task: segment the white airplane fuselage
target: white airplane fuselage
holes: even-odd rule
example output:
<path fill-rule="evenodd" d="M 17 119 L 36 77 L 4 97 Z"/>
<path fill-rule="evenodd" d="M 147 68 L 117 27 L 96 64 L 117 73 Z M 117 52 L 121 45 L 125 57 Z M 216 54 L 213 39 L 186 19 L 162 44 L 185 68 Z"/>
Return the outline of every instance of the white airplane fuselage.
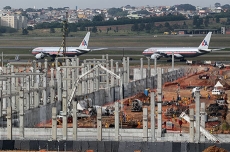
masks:
<path fill-rule="evenodd" d="M 63 52 L 64 47 L 38 47 L 32 50 L 32 54 L 36 56 L 34 57 L 37 59 L 43 59 L 43 58 L 48 56 L 53 58 L 54 61 L 55 57 L 64 56 L 72 57 L 81 55 L 87 53 L 91 52 L 92 50 L 87 48 L 90 36 L 90 32 L 87 32 L 87 33 L 82 41 L 79 46 L 80 47 L 66 47 L 66 52 Z M 101 49 L 96 49 L 99 50 Z M 64 53 L 66 54 L 63 54 Z"/>
<path fill-rule="evenodd" d="M 170 58 L 172 57 L 172 54 L 174 54 L 174 58 L 177 59 L 184 60 L 184 58 L 189 57 L 195 57 L 208 53 L 212 52 L 214 50 L 207 47 L 209 47 L 209 43 L 211 38 L 212 32 L 208 32 L 208 33 L 205 37 L 201 42 L 199 46 L 197 47 L 153 47 L 146 49 L 143 51 L 143 55 L 148 57 L 151 59 L 160 59 L 161 57 Z M 215 50 L 220 50 L 218 49 L 213 49 Z"/>
<path fill-rule="evenodd" d="M 51 55 L 50 56 L 59 54 L 63 54 L 63 48 L 60 49 L 60 47 L 36 47 L 38 48 L 34 48 L 32 51 L 32 54 L 35 55 L 40 53 L 41 52 L 47 53 Z M 78 56 L 84 54 L 88 52 L 78 51 L 78 48 L 80 47 L 66 47 L 66 56 L 73 57 L 76 55 Z"/>
<path fill-rule="evenodd" d="M 200 52 L 197 47 L 164 47 L 166 48 L 160 47 L 152 47 L 150 48 L 149 48 L 143 51 L 143 55 L 147 57 L 151 57 L 151 55 L 157 52 L 163 53 L 168 55 L 172 55 L 172 51 L 174 54 L 174 55 L 179 54 L 183 56 L 184 57 L 196 57 L 207 53 L 209 52 Z M 168 57 L 170 56 L 166 56 L 164 57 Z M 176 56 L 175 57 L 176 59 Z"/>

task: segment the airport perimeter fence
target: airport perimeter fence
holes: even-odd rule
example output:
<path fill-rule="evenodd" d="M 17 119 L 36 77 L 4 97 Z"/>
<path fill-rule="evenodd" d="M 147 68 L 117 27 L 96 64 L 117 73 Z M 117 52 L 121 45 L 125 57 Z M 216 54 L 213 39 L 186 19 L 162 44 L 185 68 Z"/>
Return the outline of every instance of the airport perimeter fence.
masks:
<path fill-rule="evenodd" d="M 88 150 L 90 150 L 96 152 L 132 152 L 136 151 L 141 152 L 200 152 L 211 146 L 214 146 L 225 149 L 226 151 L 230 151 L 230 144 L 228 143 L 192 143 L 182 142 L 184 143 L 178 142 L 127 142 L 105 141 L 54 141 L 36 140 L 38 141 L 32 140 L 1 140 L 0 143 L 0 150 L 4 150 L 4 151 L 8 150 L 39 151 L 39 150 L 54 151 L 58 152 L 59 151 L 67 151 L 84 152 Z"/>

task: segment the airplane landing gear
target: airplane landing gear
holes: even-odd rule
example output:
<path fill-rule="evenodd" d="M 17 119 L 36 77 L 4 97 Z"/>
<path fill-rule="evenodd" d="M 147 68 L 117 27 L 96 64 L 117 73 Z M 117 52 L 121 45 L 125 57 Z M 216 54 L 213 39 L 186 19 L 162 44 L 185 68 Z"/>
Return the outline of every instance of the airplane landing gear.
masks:
<path fill-rule="evenodd" d="M 180 62 L 184 62 L 187 61 L 183 58 L 184 59 L 180 59 Z"/>
<path fill-rule="evenodd" d="M 172 60 L 170 59 L 168 60 L 166 61 L 168 62 L 172 62 Z"/>

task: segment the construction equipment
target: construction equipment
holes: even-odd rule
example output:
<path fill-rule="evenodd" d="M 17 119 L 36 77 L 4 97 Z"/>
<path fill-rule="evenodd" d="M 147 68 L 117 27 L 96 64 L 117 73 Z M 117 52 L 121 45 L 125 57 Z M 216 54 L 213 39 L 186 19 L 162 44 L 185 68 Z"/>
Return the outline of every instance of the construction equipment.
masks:
<path fill-rule="evenodd" d="M 203 75 L 199 75 L 199 79 L 209 79 L 209 75 L 205 74 Z"/>
<path fill-rule="evenodd" d="M 132 106 L 131 111 L 134 112 L 141 112 L 142 110 L 142 101 L 141 101 L 138 99 L 134 99 L 132 102 Z"/>
<path fill-rule="evenodd" d="M 207 139 L 217 143 L 221 142 L 220 141 L 219 139 L 210 133 L 201 126 L 200 127 L 200 131 Z M 180 116 L 182 118 L 188 122 L 190 123 L 190 117 L 186 114 L 184 113 L 186 112 L 182 112 Z M 194 127 L 196 127 L 196 123 L 194 121 Z"/>
<path fill-rule="evenodd" d="M 71 109 L 72 105 L 72 101 L 74 97 L 75 93 L 77 89 L 78 83 L 83 80 L 81 79 L 86 76 L 90 73 L 97 69 L 98 68 L 100 68 L 104 70 L 110 74 L 111 74 L 111 76 L 115 77 L 115 78 L 120 80 L 120 94 L 122 94 L 122 81 L 121 77 L 117 75 L 111 71 L 107 69 L 103 66 L 100 64 L 98 64 L 96 65 L 91 69 L 83 74 L 77 78 L 78 79 L 74 82 L 74 86 L 76 86 L 72 88 L 70 96 L 68 98 L 67 109 L 67 113 L 68 117 L 71 116 L 72 116 L 72 112 Z"/>

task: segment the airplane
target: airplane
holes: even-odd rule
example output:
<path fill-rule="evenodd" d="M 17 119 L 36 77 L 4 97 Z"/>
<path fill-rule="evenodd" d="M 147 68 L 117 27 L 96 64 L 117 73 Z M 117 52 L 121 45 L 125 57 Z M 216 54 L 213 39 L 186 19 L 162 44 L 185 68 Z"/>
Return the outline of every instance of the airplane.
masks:
<path fill-rule="evenodd" d="M 180 61 L 187 61 L 183 58 L 188 57 L 195 57 L 208 53 L 213 52 L 211 51 L 222 50 L 220 49 L 209 49 L 209 43 L 211 38 L 212 32 L 209 32 L 203 40 L 199 46 L 200 47 L 153 47 L 146 49 L 143 51 L 143 55 L 150 58 L 151 59 L 159 59 L 162 57 L 168 58 L 172 58 L 172 51 L 174 54 L 174 58 L 176 59 L 180 59 Z"/>
<path fill-rule="evenodd" d="M 55 58 L 63 56 L 63 47 L 37 47 L 32 50 L 32 54 L 36 56 L 34 57 L 38 60 L 39 59 L 44 59 L 42 58 L 49 56 L 53 58 L 50 60 L 54 61 Z M 90 32 L 87 32 L 87 33 L 82 42 L 81 42 L 79 47 L 66 47 L 66 56 L 69 57 L 80 56 L 80 55 L 88 53 L 92 51 L 101 50 L 105 49 L 107 48 L 102 48 L 92 49 L 86 48 L 88 47 L 88 43 L 90 35 Z"/>

